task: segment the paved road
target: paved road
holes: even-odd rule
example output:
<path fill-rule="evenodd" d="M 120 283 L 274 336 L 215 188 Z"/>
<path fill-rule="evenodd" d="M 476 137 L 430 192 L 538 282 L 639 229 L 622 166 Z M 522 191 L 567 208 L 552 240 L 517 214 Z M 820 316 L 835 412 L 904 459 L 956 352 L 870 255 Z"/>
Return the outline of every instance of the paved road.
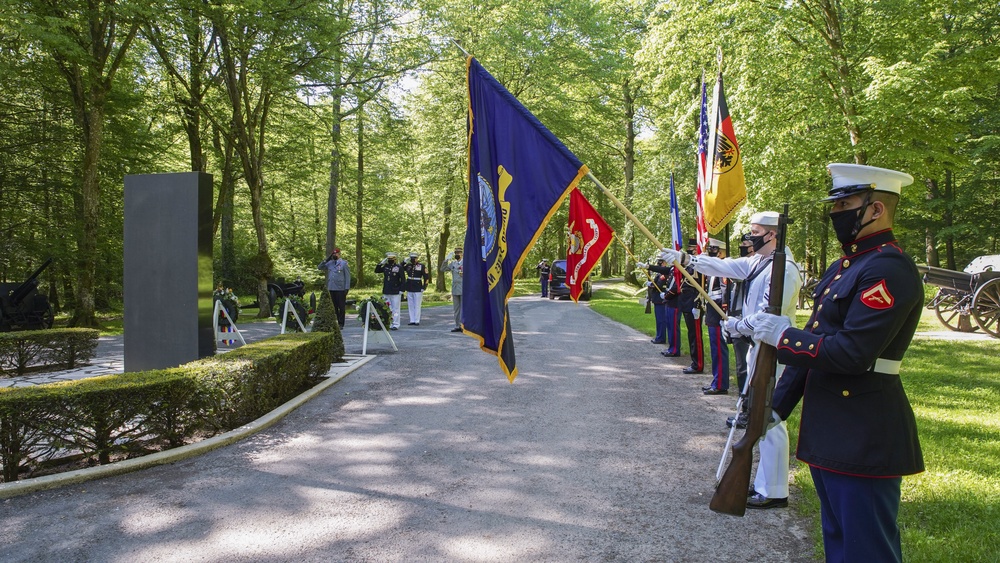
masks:
<path fill-rule="evenodd" d="M 173 465 L 0 501 L 0 560 L 7 561 L 755 561 L 811 561 L 812 547 L 803 522 L 789 509 L 749 513 L 744 519 L 718 515 L 707 509 L 713 475 L 725 439 L 723 421 L 734 397 L 704 397 L 699 391 L 705 376 L 683 376 L 679 359 L 663 360 L 643 335 L 570 302 L 524 297 L 510 302 L 521 377 L 509 385 L 493 357 L 479 351 L 470 337 L 449 332 L 450 307 L 425 309 L 422 324 L 392 333 L 401 350 L 379 356 L 273 427 L 247 440 Z M 360 351 L 360 332 L 353 328 L 345 335 L 349 352 Z"/>

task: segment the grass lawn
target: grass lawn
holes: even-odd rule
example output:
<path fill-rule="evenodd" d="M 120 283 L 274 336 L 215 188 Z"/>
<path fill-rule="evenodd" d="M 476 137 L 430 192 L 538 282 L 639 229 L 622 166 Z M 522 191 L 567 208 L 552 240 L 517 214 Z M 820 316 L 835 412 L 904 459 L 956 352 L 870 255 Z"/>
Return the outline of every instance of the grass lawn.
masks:
<path fill-rule="evenodd" d="M 919 562 L 1000 561 L 1000 441 L 1000 356 L 997 351 L 1000 341 L 946 341 L 916 337 L 905 356 L 901 377 L 915 413 L 927 471 L 919 475 L 904 477 L 899 522 L 905 560 Z M 655 331 L 653 315 L 645 315 L 635 288 L 624 284 L 613 284 L 596 290 L 591 305 L 595 311 L 652 336 Z M 792 460 L 793 506 L 812 521 L 817 557 L 822 558 L 819 505 L 807 466 Z M 949 330 L 940 324 L 933 312 L 925 309 L 918 331 Z M 797 439 L 800 409 L 796 410 L 787 422 L 793 453 Z M 796 326 L 802 326 L 811 311 L 799 311 Z"/>

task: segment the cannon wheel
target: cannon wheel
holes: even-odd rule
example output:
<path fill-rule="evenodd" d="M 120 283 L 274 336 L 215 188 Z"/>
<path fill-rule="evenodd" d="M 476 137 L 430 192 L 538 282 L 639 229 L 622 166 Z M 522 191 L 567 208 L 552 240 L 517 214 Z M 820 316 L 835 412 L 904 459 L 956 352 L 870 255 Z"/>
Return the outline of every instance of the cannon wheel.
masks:
<path fill-rule="evenodd" d="M 941 288 L 934 300 L 935 304 L 935 312 L 940 322 L 953 331 L 966 332 L 974 332 L 976 328 L 971 321 L 970 316 L 967 312 L 963 311 L 960 303 L 963 296 L 949 289 Z"/>
<path fill-rule="evenodd" d="M 1000 338 L 1000 277 L 987 281 L 976 289 L 972 304 L 972 313 L 980 328 L 994 337 Z"/>
<path fill-rule="evenodd" d="M 47 329 L 51 329 L 54 323 L 54 311 L 52 306 L 46 300 L 46 308 L 42 315 L 42 328 Z"/>

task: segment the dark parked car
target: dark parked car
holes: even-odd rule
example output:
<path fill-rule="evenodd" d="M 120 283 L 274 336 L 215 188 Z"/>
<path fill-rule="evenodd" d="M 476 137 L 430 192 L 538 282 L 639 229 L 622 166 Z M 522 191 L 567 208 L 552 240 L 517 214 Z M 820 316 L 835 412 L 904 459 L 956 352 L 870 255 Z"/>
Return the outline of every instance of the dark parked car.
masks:
<path fill-rule="evenodd" d="M 562 298 L 570 298 L 570 289 L 566 284 L 566 259 L 554 260 L 550 269 L 548 295 L 549 299 Z M 583 290 L 579 298 L 581 300 L 588 301 L 591 299 L 592 291 L 591 283 L 589 278 L 583 282 Z"/>

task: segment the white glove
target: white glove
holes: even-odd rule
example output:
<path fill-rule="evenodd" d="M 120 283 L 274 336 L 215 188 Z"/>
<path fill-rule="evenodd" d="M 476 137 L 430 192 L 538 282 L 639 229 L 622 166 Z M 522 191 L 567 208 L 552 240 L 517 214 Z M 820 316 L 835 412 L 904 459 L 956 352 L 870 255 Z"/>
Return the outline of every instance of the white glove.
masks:
<path fill-rule="evenodd" d="M 679 262 L 684 268 L 690 263 L 690 258 L 686 252 L 670 249 L 663 249 L 661 252 L 659 257 L 670 263 Z"/>
<path fill-rule="evenodd" d="M 389 258 L 383 258 L 379 264 L 381 265 L 385 265 L 387 263 L 388 259 Z"/>
<path fill-rule="evenodd" d="M 450 261 L 454 259 L 454 253 L 452 252 L 446 256 L 446 261 Z"/>
<path fill-rule="evenodd" d="M 637 262 L 636 265 L 637 268 L 642 269 L 646 269 L 648 268 L 648 264 L 643 262 Z"/>
<path fill-rule="evenodd" d="M 664 292 L 662 292 L 659 294 L 661 299 L 664 300 L 666 299 L 666 293 Z"/>
<path fill-rule="evenodd" d="M 701 311 L 700 309 L 696 307 L 691 310 L 692 315 L 695 320 L 699 319 L 701 315 Z"/>
<path fill-rule="evenodd" d="M 791 325 L 790 321 L 785 317 L 762 312 L 752 315 L 746 319 L 747 323 L 752 327 L 754 340 L 776 346 L 785 330 Z"/>
<path fill-rule="evenodd" d="M 740 317 L 736 317 L 730 316 L 725 319 L 722 324 L 724 332 L 732 339 L 739 339 L 742 335 L 737 328 L 737 324 L 741 319 Z"/>
<path fill-rule="evenodd" d="M 645 281 L 645 287 L 651 287 L 653 285 L 651 281 L 647 281 L 646 283 Z"/>

